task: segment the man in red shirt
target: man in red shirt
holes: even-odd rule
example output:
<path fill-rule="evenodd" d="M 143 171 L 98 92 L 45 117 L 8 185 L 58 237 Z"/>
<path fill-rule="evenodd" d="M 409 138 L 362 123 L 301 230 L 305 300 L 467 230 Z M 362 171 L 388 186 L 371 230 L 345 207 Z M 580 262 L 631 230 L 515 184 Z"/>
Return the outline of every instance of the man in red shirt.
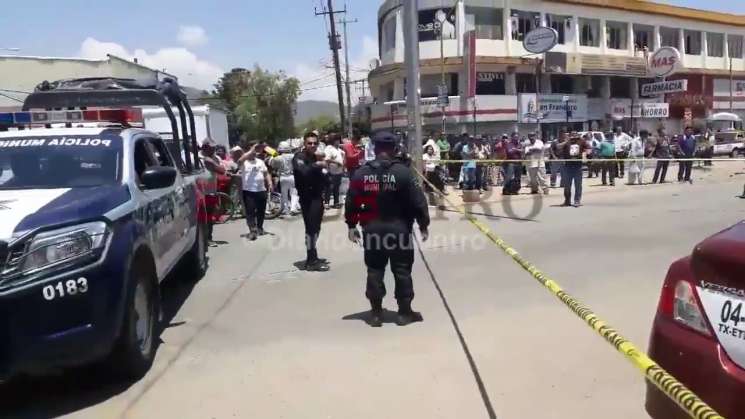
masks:
<path fill-rule="evenodd" d="M 349 178 L 351 179 L 355 172 L 361 165 L 364 158 L 364 147 L 361 143 L 361 139 L 359 135 L 355 134 L 348 143 L 343 144 L 342 148 L 345 154 L 345 158 L 344 165 L 347 170 Z"/>

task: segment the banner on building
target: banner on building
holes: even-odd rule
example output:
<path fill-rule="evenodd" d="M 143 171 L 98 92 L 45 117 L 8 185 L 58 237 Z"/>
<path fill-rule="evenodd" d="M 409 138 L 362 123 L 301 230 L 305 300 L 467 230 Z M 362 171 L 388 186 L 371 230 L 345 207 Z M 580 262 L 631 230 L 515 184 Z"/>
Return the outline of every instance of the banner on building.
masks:
<path fill-rule="evenodd" d="M 616 99 L 609 102 L 608 114 L 612 119 L 619 120 L 632 117 L 637 118 L 665 118 L 669 117 L 669 104 L 663 103 L 661 99 L 646 99 L 633 101 L 633 110 L 632 108 L 632 99 Z M 664 112 L 664 116 L 657 116 Z M 646 114 L 644 109 L 648 110 Z"/>
<path fill-rule="evenodd" d="M 456 22 L 455 16 L 456 8 L 443 8 L 441 9 L 434 9 L 420 10 L 418 14 L 418 33 L 420 42 L 438 40 L 440 39 L 440 34 L 442 31 L 443 39 L 456 39 L 455 21 Z M 439 22 L 443 20 L 442 24 Z"/>
<path fill-rule="evenodd" d="M 476 95 L 477 75 L 476 70 L 476 31 L 469 31 L 465 33 L 464 40 L 464 59 L 467 88 L 466 97 L 470 98 L 474 98 Z"/>
<path fill-rule="evenodd" d="M 519 94 L 518 99 L 519 122 L 524 123 L 547 123 L 572 122 L 586 122 L 588 113 L 588 101 L 586 95 L 563 95 L 559 94 L 551 95 Z"/>
<path fill-rule="evenodd" d="M 669 103 L 643 103 L 641 109 L 641 118 L 669 118 Z"/>

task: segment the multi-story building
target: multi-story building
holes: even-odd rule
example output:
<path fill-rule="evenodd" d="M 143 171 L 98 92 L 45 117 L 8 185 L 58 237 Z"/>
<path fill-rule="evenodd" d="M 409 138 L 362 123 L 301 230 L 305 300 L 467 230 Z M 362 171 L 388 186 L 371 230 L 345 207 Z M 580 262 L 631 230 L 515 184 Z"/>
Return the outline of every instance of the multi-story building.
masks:
<path fill-rule="evenodd" d="M 664 126 L 674 132 L 688 124 L 703 126 L 712 113 L 727 110 L 745 117 L 745 62 L 743 54 L 743 40 L 745 36 L 745 16 L 690 9 L 636 0 L 419 0 L 418 26 L 423 124 L 427 130 L 439 130 L 444 125 L 448 133 L 472 132 L 496 134 L 515 129 L 523 131 L 540 128 L 547 135 L 553 135 L 560 127 L 570 126 L 576 129 L 608 129 L 619 123 L 627 129 L 655 129 Z M 406 79 L 404 41 L 404 20 L 402 0 L 385 0 L 379 10 L 379 62 L 368 78 L 374 103 L 368 108 L 373 129 L 400 129 L 406 125 L 405 93 Z M 678 71 L 666 79 L 688 79 L 688 91 L 646 98 L 640 94 L 640 86 L 656 80 L 648 76 L 647 56 L 662 46 L 673 46 L 681 52 L 681 65 Z M 521 43 L 527 33 L 539 26 L 553 27 L 558 33 L 558 44 L 545 54 L 529 54 Z M 466 98 L 465 34 L 475 30 L 476 97 L 475 106 Z M 640 104 L 648 101 L 669 103 L 669 119 L 652 119 L 639 117 Z M 522 95 L 532 95 L 535 108 L 544 110 L 537 119 L 526 118 Z M 451 101 L 443 109 L 435 102 L 443 81 Z"/>

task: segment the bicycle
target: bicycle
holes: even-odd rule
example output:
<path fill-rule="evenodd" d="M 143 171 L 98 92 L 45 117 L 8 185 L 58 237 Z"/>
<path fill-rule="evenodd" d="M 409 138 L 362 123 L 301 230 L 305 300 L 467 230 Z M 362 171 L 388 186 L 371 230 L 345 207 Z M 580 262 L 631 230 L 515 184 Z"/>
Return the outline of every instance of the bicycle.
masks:
<path fill-rule="evenodd" d="M 265 219 L 271 220 L 276 218 L 280 216 L 282 211 L 282 200 L 280 192 L 271 192 L 268 197 L 267 202 L 265 214 Z"/>

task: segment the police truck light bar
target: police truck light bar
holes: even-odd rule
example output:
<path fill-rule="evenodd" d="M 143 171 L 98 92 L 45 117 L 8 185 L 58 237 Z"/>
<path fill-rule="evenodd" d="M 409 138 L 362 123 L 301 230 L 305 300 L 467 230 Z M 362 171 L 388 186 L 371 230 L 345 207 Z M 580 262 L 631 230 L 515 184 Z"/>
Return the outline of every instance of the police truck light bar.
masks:
<path fill-rule="evenodd" d="M 103 122 L 108 122 L 125 124 L 133 122 L 143 122 L 142 110 L 138 108 L 128 108 L 126 109 L 75 110 L 69 111 L 51 111 L 29 112 L 0 113 L 0 126 L 30 125 L 37 124 L 68 123 Z"/>

